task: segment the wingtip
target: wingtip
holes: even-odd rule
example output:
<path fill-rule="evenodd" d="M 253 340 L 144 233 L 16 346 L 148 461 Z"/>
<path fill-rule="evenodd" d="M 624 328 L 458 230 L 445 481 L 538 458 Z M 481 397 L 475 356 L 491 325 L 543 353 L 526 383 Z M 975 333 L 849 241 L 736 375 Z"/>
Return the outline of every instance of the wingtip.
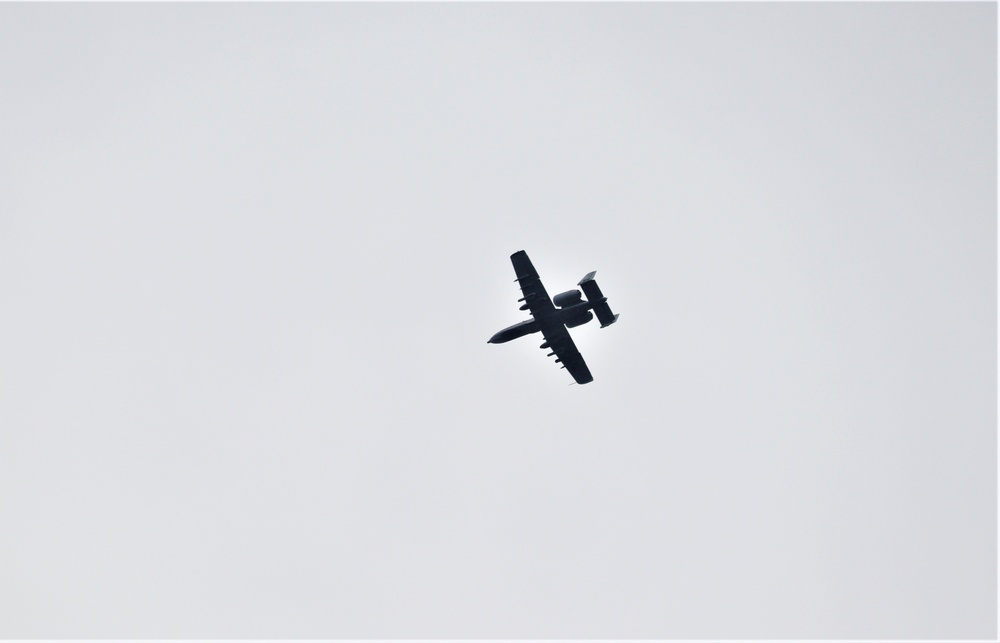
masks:
<path fill-rule="evenodd" d="M 614 316 L 612 320 L 606 324 L 603 324 L 599 327 L 604 328 L 605 328 L 615 323 L 618 319 L 620 314 L 614 314 Z"/>

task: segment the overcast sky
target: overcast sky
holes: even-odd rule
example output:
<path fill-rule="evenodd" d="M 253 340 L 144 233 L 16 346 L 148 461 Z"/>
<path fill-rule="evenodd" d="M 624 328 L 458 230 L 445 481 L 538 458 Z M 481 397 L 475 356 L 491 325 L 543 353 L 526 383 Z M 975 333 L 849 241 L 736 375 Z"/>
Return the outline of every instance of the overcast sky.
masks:
<path fill-rule="evenodd" d="M 0 637 L 993 638 L 997 621 L 997 280 L 997 4 L 10 4 L 0 16 Z M 546 358 L 535 336 L 499 346 L 485 343 L 495 331 L 523 319 L 509 254 L 526 249 L 551 295 L 570 288 L 591 269 L 621 320 L 606 330 L 590 324 L 571 331 L 596 380 L 580 387 Z"/>

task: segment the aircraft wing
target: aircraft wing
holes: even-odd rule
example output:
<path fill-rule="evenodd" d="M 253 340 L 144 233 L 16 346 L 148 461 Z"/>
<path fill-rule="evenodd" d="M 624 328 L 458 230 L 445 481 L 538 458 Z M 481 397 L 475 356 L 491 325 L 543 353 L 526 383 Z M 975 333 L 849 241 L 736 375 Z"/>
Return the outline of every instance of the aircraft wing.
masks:
<path fill-rule="evenodd" d="M 521 250 L 510 256 L 524 299 L 522 310 L 529 310 L 533 317 L 545 316 L 555 311 L 555 307 L 543 286 L 537 272 L 525 251 Z"/>
<path fill-rule="evenodd" d="M 557 325 L 543 326 L 542 331 L 546 341 L 551 350 L 555 352 L 559 362 L 564 366 L 578 384 L 583 384 L 594 381 L 588 367 L 565 326 L 559 324 Z"/>
<path fill-rule="evenodd" d="M 559 361 L 569 372 L 577 383 L 582 384 L 594 381 L 590 371 L 563 323 L 557 319 L 556 308 L 542 285 L 538 274 L 526 253 L 522 250 L 510 256 L 524 299 L 523 310 L 528 310 L 539 324 L 548 346 L 555 354 Z"/>

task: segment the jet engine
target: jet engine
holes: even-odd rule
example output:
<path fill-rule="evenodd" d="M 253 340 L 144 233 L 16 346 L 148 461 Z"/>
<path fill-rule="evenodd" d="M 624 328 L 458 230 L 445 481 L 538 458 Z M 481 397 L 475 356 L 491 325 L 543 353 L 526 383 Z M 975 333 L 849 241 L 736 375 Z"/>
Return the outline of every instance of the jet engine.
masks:
<path fill-rule="evenodd" d="M 592 320 L 594 316 L 590 310 L 583 309 L 581 310 L 573 311 L 573 314 L 568 315 L 563 321 L 567 328 L 573 328 L 584 324 Z"/>
<path fill-rule="evenodd" d="M 561 308 L 565 308 L 581 302 L 582 294 L 579 290 L 571 290 L 556 295 L 553 299 L 554 306 Z"/>

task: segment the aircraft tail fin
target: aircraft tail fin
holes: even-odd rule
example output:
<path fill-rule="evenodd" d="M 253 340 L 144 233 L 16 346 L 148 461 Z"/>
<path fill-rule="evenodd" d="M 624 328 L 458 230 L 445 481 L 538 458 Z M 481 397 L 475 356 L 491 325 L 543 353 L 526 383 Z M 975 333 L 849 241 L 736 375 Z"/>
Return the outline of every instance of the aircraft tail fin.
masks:
<path fill-rule="evenodd" d="M 596 271 L 592 271 L 585 276 L 578 284 L 582 289 L 588 301 L 592 304 L 592 309 L 600 322 L 602 328 L 610 325 L 616 322 L 619 316 L 618 314 L 614 314 L 607 303 L 607 297 L 604 296 L 594 278 Z"/>

